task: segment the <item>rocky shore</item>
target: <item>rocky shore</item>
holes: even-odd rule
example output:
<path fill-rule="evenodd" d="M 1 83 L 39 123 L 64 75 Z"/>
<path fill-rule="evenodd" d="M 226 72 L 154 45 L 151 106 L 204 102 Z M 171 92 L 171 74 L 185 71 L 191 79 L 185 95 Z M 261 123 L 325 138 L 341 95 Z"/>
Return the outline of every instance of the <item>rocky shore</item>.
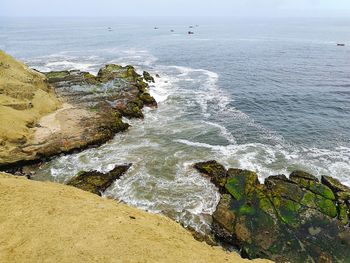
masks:
<path fill-rule="evenodd" d="M 228 253 L 218 247 L 212 247 L 195 240 L 192 235 L 177 223 L 161 216 L 149 214 L 116 202 L 99 197 L 109 186 L 126 173 L 132 164 L 116 165 L 114 169 L 105 174 L 97 171 L 81 171 L 65 185 L 38 182 L 8 174 L 0 174 L 0 210 L 0 262 L 7 262 L 144 262 L 246 262 L 237 254 Z M 107 65 L 99 70 L 97 76 L 77 70 L 42 73 L 31 69 L 0 50 L 0 120 L 2 124 L 0 131 L 0 169 L 14 171 L 29 178 L 36 175 L 23 173 L 23 167 L 38 162 L 46 161 L 50 157 L 102 144 L 112 138 L 116 133 L 126 131 L 129 126 L 122 118 L 143 118 L 142 107 L 157 107 L 157 103 L 148 91 L 148 82 L 154 82 L 154 78 L 146 71 L 140 76 L 132 66 Z"/>
<path fill-rule="evenodd" d="M 311 174 L 301 171 L 294 171 L 288 177 L 284 175 L 278 175 L 267 177 L 263 185 L 259 182 L 257 174 L 252 171 L 231 168 L 227 169 L 217 161 L 209 161 L 193 165 L 197 170 L 207 176 L 218 188 L 221 194 L 221 199 L 213 216 L 212 230 L 216 238 L 222 243 L 239 249 L 244 257 L 251 258 L 267 258 L 279 263 L 290 262 L 295 263 L 312 262 L 323 263 L 350 262 L 350 232 L 349 225 L 350 189 L 335 179 L 327 176 L 322 176 L 321 181 Z"/>
<path fill-rule="evenodd" d="M 126 173 L 132 164 L 116 164 L 113 170 L 106 173 L 95 171 L 81 171 L 63 185 L 33 181 L 7 174 L 0 174 L 0 262 L 37 262 L 43 260 L 57 262 L 204 262 L 250 262 L 241 258 L 234 252 L 225 252 L 217 243 L 230 250 L 236 249 L 244 257 L 257 262 L 297 263 L 308 262 L 325 263 L 350 262 L 350 232 L 349 228 L 350 200 L 350 189 L 335 179 L 327 176 L 319 178 L 302 171 L 295 171 L 288 175 L 276 175 L 268 177 L 262 184 L 254 171 L 227 168 L 215 161 L 195 163 L 194 168 L 207 177 L 216 185 L 221 195 L 221 199 L 212 218 L 212 235 L 204 236 L 198 232 L 191 234 L 176 223 L 164 217 L 149 214 L 116 202 L 99 197 L 116 181 Z M 156 82 L 148 72 L 138 74 L 134 67 L 111 64 L 102 67 L 96 76 L 79 70 L 47 72 L 43 73 L 30 69 L 0 50 L 0 122 L 5 125 L 0 126 L 0 170 L 13 171 L 20 175 L 35 176 L 26 165 L 44 161 L 59 154 L 66 154 L 102 144 L 113 138 L 116 133 L 126 131 L 129 126 L 125 119 L 144 117 L 142 107 L 157 108 L 157 103 L 149 92 L 149 83 Z"/>
<path fill-rule="evenodd" d="M 111 139 L 116 133 L 124 131 L 130 126 L 126 123 L 121 118 L 143 118 L 142 108 L 146 106 L 151 107 L 157 107 L 157 102 L 149 95 L 147 81 L 130 66 L 124 67 L 112 64 L 101 68 L 96 77 L 88 72 L 74 71 L 65 71 L 41 73 L 30 69 L 1 51 L 0 56 L 0 82 L 1 86 L 0 105 L 0 122 L 9 124 L 1 126 L 0 133 L 0 166 L 12 167 L 17 163 L 23 164 L 29 161 L 39 161 L 55 155 L 102 144 Z M 145 78 L 149 81 L 154 81 L 148 73 L 144 72 Z"/>

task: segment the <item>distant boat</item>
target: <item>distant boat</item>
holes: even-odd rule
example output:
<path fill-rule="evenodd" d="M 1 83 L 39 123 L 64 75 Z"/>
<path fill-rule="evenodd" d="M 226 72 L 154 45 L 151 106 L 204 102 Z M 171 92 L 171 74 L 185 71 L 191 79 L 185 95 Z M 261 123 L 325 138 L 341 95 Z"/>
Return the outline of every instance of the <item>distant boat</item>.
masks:
<path fill-rule="evenodd" d="M 169 30 L 172 32 L 174 32 L 174 30 Z"/>
<path fill-rule="evenodd" d="M 155 30 L 159 29 L 157 28 L 159 27 L 154 27 Z"/>
<path fill-rule="evenodd" d="M 194 34 L 194 32 L 192 31 L 188 31 L 188 34 Z"/>
<path fill-rule="evenodd" d="M 344 47 L 346 45 L 342 43 L 337 43 L 337 47 L 338 46 Z"/>

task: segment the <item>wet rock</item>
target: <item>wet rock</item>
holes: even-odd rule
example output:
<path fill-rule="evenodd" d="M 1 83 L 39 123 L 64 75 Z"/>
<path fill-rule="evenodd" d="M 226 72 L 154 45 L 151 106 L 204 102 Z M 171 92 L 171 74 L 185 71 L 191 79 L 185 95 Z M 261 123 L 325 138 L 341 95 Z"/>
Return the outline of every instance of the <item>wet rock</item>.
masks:
<path fill-rule="evenodd" d="M 100 69 L 97 75 L 97 77 L 101 82 L 105 83 L 109 81 L 111 81 L 117 78 L 122 79 L 124 79 L 130 82 L 136 82 L 141 79 L 139 78 L 141 77 L 135 70 L 133 66 L 129 65 L 125 67 L 120 66 L 120 65 L 113 64 L 109 64 L 104 67 Z"/>
<path fill-rule="evenodd" d="M 76 177 L 72 178 L 67 184 L 95 194 L 100 195 L 114 182 L 126 173 L 126 172 L 131 166 L 131 164 L 125 165 L 117 166 L 111 171 L 107 173 L 103 173 L 96 171 L 91 171 L 85 172 L 85 171 L 78 173 Z"/>
<path fill-rule="evenodd" d="M 150 75 L 150 73 L 146 71 L 144 71 L 143 74 L 144 79 L 148 82 L 151 82 L 155 83 L 155 82 L 154 78 Z"/>
<path fill-rule="evenodd" d="M 19 148 L 15 149 L 5 163 L 0 163 L 0 165 L 22 165 L 26 162 L 44 160 L 55 155 L 84 149 L 102 144 L 113 138 L 116 133 L 128 130 L 129 124 L 123 122 L 123 117 L 130 118 L 144 118 L 142 108 L 146 106 L 151 107 L 157 107 L 156 101 L 149 93 L 147 84 L 142 76 L 138 74 L 132 66 L 124 66 L 110 64 L 100 69 L 97 76 L 78 70 L 53 71 L 45 73 L 46 79 L 41 75 L 45 84 L 52 88 L 62 102 L 62 106 L 49 116 L 45 116 L 37 122 L 27 124 L 27 128 L 31 130 L 33 134 L 18 142 Z M 26 109 L 33 106 L 29 103 L 8 106 Z"/>
<path fill-rule="evenodd" d="M 327 186 L 335 192 L 335 193 L 340 192 L 349 192 L 350 190 L 348 187 L 340 183 L 339 180 L 336 179 L 329 176 L 327 176 L 323 175 L 321 178 L 322 185 L 323 184 Z"/>
<path fill-rule="evenodd" d="M 349 192 L 346 187 L 329 177 L 323 177 L 321 182 L 314 176 L 302 171 L 292 172 L 289 178 L 284 175 L 271 176 L 266 179 L 264 184 L 260 184 L 256 172 L 238 169 L 226 169 L 215 161 L 195 164 L 195 168 L 206 175 L 211 177 L 212 181 L 219 187 L 222 194 L 221 199 L 213 216 L 212 230 L 219 241 L 235 247 L 242 251 L 242 255 L 249 258 L 267 258 L 279 262 L 350 262 L 350 252 L 347 248 L 350 244 L 349 215 Z"/>
<path fill-rule="evenodd" d="M 145 92 L 141 94 L 140 93 L 139 98 L 146 106 L 155 108 L 157 107 L 157 103 L 156 101 L 149 93 Z"/>
<path fill-rule="evenodd" d="M 214 184 L 220 188 L 224 186 L 226 183 L 227 178 L 226 173 L 227 172 L 224 166 L 213 160 L 214 161 L 210 161 L 197 163 L 194 166 L 198 171 L 209 176 L 209 177 Z"/>

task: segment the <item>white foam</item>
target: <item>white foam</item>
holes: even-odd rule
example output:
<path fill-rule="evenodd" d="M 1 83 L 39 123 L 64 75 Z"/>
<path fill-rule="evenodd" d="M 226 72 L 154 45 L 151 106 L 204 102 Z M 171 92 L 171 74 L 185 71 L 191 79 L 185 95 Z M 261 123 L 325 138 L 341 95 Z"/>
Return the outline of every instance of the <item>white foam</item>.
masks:
<path fill-rule="evenodd" d="M 70 61 L 64 60 L 65 61 L 51 62 L 48 63 L 44 66 L 47 68 L 51 71 L 58 70 L 75 70 L 88 71 L 96 64 L 86 63 L 78 63 Z"/>
<path fill-rule="evenodd" d="M 169 76 L 162 74 L 160 78 L 155 78 L 155 84 L 150 86 L 150 93 L 155 99 L 158 103 L 161 103 L 167 100 L 167 99 L 170 94 L 169 90 L 170 90 L 173 83 L 172 82 L 172 78 L 169 77 Z"/>
<path fill-rule="evenodd" d="M 231 132 L 230 132 L 226 129 L 227 128 L 219 124 L 207 121 L 204 121 L 205 124 L 211 125 L 218 128 L 220 130 L 220 134 L 225 138 L 229 141 L 227 142 L 233 143 L 231 144 L 236 144 L 236 141 L 234 137 Z"/>
<path fill-rule="evenodd" d="M 162 78 L 155 78 L 156 82 L 150 86 L 150 92 L 160 104 L 158 110 L 148 110 L 144 120 L 128 120 L 132 126 L 127 133 L 117 134 L 113 140 L 103 146 L 56 159 L 43 168 L 43 173 L 48 171 L 58 181 L 66 181 L 80 171 L 93 169 L 105 172 L 111 170 L 116 164 L 133 163 L 132 167 L 123 178 L 115 183 L 105 194 L 147 211 L 166 214 L 186 225 L 189 225 L 200 231 L 208 229 L 210 221 L 207 217 L 213 213 L 219 199 L 219 195 L 216 189 L 208 180 L 197 173 L 192 166 L 195 162 L 215 159 L 227 166 L 257 171 L 261 180 L 272 174 L 287 174 L 294 169 L 305 169 L 317 175 L 326 174 L 337 177 L 344 183 L 350 185 L 350 178 L 346 178 L 350 173 L 350 149 L 342 146 L 334 150 L 297 148 L 286 144 L 282 138 L 252 120 L 249 116 L 233 107 L 234 99 L 217 85 L 219 75 L 212 71 L 175 66 L 155 65 L 157 59 L 147 51 L 134 49 L 123 51 L 119 49 L 110 49 L 106 51 L 117 58 L 109 62 L 139 65 L 143 69 L 147 66 L 152 74 L 158 73 Z M 219 113 L 222 120 L 243 121 L 248 127 L 253 127 L 259 130 L 263 136 L 274 139 L 275 145 L 256 143 L 237 144 L 236 139 L 221 121 L 207 120 L 211 112 Z M 77 67 L 84 66 L 94 69 L 94 65 L 87 61 L 77 66 L 74 61 L 80 60 L 76 57 L 65 54 L 55 61 L 49 61 L 49 66 L 58 67 L 72 66 Z M 203 115 L 189 120 L 186 114 L 191 107 L 199 107 L 198 113 Z M 211 140 L 215 141 L 217 135 L 227 139 L 227 145 L 212 144 Z"/>
<path fill-rule="evenodd" d="M 125 50 L 117 48 L 112 48 L 114 49 L 108 49 L 104 51 L 114 54 L 115 59 L 109 61 L 108 63 L 114 63 L 122 65 L 126 65 L 130 64 L 138 66 L 143 66 L 149 67 L 153 65 L 158 59 L 146 50 L 132 49 Z"/>

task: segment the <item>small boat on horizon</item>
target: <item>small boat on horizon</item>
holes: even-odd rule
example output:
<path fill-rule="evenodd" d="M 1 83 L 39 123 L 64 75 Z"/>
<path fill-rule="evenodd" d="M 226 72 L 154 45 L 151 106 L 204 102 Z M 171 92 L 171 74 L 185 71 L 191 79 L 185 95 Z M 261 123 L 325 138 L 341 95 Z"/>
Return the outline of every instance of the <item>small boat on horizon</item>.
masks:
<path fill-rule="evenodd" d="M 154 27 L 155 30 L 160 29 L 158 27 Z"/>
<path fill-rule="evenodd" d="M 346 45 L 343 43 L 337 43 L 337 47 L 338 46 L 344 47 Z"/>
<path fill-rule="evenodd" d="M 194 34 L 194 32 L 192 31 L 188 31 L 189 36 L 190 34 Z"/>

